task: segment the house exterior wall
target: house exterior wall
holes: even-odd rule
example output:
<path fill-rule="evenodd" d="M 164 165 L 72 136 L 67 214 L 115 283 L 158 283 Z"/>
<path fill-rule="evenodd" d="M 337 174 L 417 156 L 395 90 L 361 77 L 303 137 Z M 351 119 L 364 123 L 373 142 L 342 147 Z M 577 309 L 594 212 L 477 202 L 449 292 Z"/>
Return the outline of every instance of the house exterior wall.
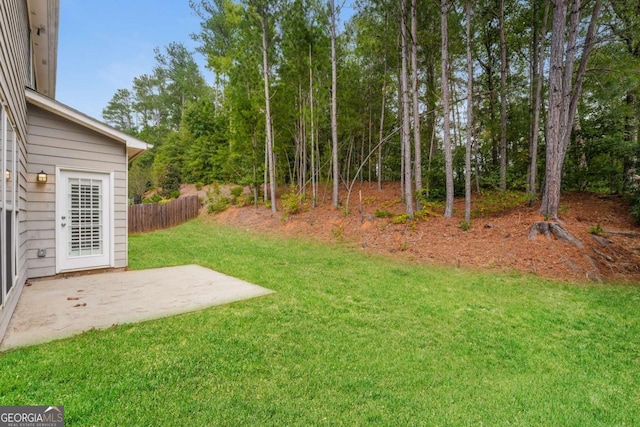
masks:
<path fill-rule="evenodd" d="M 114 268 L 122 268 L 127 266 L 127 159 L 126 146 L 117 143 L 99 134 L 35 106 L 28 105 L 28 136 L 29 140 L 28 175 L 33 176 L 42 170 L 48 174 L 47 184 L 29 182 L 27 211 L 28 241 L 27 255 L 28 271 L 26 275 L 30 278 L 56 275 L 56 244 L 55 240 L 56 220 L 55 215 L 56 167 L 114 173 L 113 197 L 114 201 L 113 221 L 114 227 Z M 38 249 L 46 249 L 46 258 L 38 257 Z"/>
<path fill-rule="evenodd" d="M 26 0 L 1 0 L 0 7 L 0 116 L 6 115 L 6 140 L 0 134 L 0 150 L 5 149 L 15 137 L 16 142 L 17 162 L 16 170 L 11 170 L 12 180 L 9 184 L 16 183 L 17 205 L 12 201 L 12 210 L 17 211 L 15 229 L 17 245 L 15 255 L 18 264 L 16 278 L 9 292 L 0 304 L 0 338 L 3 336 L 27 277 L 27 266 L 26 262 L 27 242 L 26 208 L 27 204 L 27 148 L 26 144 L 27 126 L 27 111 L 24 88 L 30 84 L 31 68 L 30 62 L 28 14 Z M 0 243 L 6 252 L 8 236 L 5 227 Z M 6 159 L 0 161 L 0 170 L 8 167 Z M 5 203 L 5 195 L 0 194 L 0 206 Z"/>
<path fill-rule="evenodd" d="M 0 4 L 0 98 L 3 103 L 12 123 L 24 142 L 26 134 L 26 104 L 24 94 L 24 88 L 29 85 L 30 70 L 29 65 L 29 35 L 27 8 L 25 0 L 2 0 Z"/>

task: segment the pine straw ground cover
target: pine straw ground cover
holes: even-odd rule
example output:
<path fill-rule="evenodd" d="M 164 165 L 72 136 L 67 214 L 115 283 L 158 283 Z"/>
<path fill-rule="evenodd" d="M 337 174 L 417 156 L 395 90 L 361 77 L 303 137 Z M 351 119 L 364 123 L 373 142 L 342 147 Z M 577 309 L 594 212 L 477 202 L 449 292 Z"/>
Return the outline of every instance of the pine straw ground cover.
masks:
<path fill-rule="evenodd" d="M 640 286 L 582 283 L 564 283 L 542 280 L 531 275 L 469 272 L 463 269 L 426 267 L 299 239 L 263 236 L 197 219 L 171 230 L 130 237 L 130 266 L 135 269 L 197 263 L 278 291 L 273 295 L 160 320 L 114 327 L 43 345 L 11 351 L 0 355 L 0 405 L 64 405 L 67 425 L 132 426 L 181 425 L 207 426 L 212 425 L 488 425 L 492 426 L 571 425 L 635 425 L 640 418 Z"/>

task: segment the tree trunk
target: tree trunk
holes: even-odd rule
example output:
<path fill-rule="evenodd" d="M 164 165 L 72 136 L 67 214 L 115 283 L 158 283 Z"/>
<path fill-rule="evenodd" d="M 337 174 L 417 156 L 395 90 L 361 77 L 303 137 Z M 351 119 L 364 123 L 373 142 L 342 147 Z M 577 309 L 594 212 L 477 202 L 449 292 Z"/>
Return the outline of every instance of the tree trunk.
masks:
<path fill-rule="evenodd" d="M 444 123 L 443 134 L 445 158 L 446 197 L 444 217 L 449 218 L 453 216 L 454 189 L 453 176 L 452 150 L 450 136 L 450 119 L 448 71 L 449 66 L 448 55 L 448 0 L 441 0 L 441 46 L 442 58 L 441 56 L 442 70 L 442 102 Z"/>
<path fill-rule="evenodd" d="M 580 0 L 574 0 L 572 8 L 568 40 L 565 42 L 566 23 L 568 0 L 554 0 L 555 7 L 553 12 L 550 67 L 549 80 L 549 103 L 546 133 L 546 165 L 545 182 L 540 212 L 550 218 L 557 219 L 561 187 L 562 170 L 578 103 L 581 93 L 587 62 L 594 43 L 598 17 L 600 12 L 601 0 L 596 0 L 587 32 L 578 70 L 574 80 L 573 73 L 573 67 L 580 20 Z"/>
<path fill-rule="evenodd" d="M 338 156 L 338 145 L 337 122 L 337 70 L 336 47 L 336 26 L 335 5 L 334 0 L 330 0 L 331 38 L 331 67 L 332 71 L 331 98 L 331 127 L 332 147 L 333 181 L 332 206 L 336 209 L 338 206 L 339 171 Z"/>
<path fill-rule="evenodd" d="M 419 111 L 419 94 L 418 75 L 417 52 L 418 47 L 417 42 L 417 0 L 411 0 L 411 76 L 412 82 L 413 106 L 414 160 L 414 165 L 415 185 L 416 195 L 421 194 L 422 188 L 421 141 L 421 123 Z M 416 197 L 416 209 L 421 210 L 420 197 Z"/>
<path fill-rule="evenodd" d="M 384 54 L 383 57 L 383 77 L 381 107 L 379 130 L 379 136 L 377 156 L 377 172 L 378 190 L 382 191 L 382 150 L 384 134 L 385 113 L 386 105 L 387 77 L 387 65 L 388 45 L 385 38 Z M 388 20 L 387 14 L 385 12 L 385 29 L 387 28 Z"/>
<path fill-rule="evenodd" d="M 267 14 L 265 6 L 262 6 L 260 12 L 262 36 L 263 64 L 263 70 L 265 97 L 265 119 L 266 141 L 266 153 L 268 161 L 269 178 L 271 205 L 271 211 L 276 212 L 275 166 L 275 161 L 273 149 L 272 131 L 271 124 L 270 99 L 269 82 L 268 49 Z"/>
<path fill-rule="evenodd" d="M 312 193 L 312 208 L 317 207 L 317 184 L 315 162 L 315 136 L 314 113 L 314 89 L 313 80 L 312 57 L 312 50 L 310 44 L 309 49 L 309 81 L 310 115 L 310 126 L 311 162 L 311 171 Z"/>
<path fill-rule="evenodd" d="M 507 167 L 507 143 L 506 138 L 507 116 L 506 83 L 507 69 L 507 58 L 505 34 L 504 0 L 500 0 L 499 7 L 500 44 L 501 56 L 501 64 L 500 73 L 501 77 L 500 96 L 501 109 L 500 132 L 500 143 L 499 147 L 500 151 L 500 189 L 504 191 L 507 187 L 506 181 Z"/>
<path fill-rule="evenodd" d="M 465 221 L 470 221 L 471 207 L 471 147 L 473 139 L 473 70 L 471 36 L 471 9 L 470 0 L 466 0 L 465 4 L 466 24 L 466 47 L 467 69 L 467 98 L 466 121 L 466 139 L 465 162 Z"/>
<path fill-rule="evenodd" d="M 528 189 L 530 204 L 532 207 L 537 196 L 537 163 L 538 137 L 540 122 L 540 116 L 542 101 L 542 94 L 544 67 L 544 42 L 547 29 L 547 24 L 550 2 L 546 0 L 541 30 L 538 36 L 536 44 L 534 42 L 535 51 L 534 55 L 535 59 L 533 72 L 534 72 L 535 89 L 534 100 L 532 128 L 530 138 L 530 161 L 528 177 Z"/>
<path fill-rule="evenodd" d="M 407 9 L 406 0 L 400 0 L 401 12 L 401 20 L 400 26 L 401 34 L 401 74 L 400 78 L 402 105 L 402 134 L 401 143 L 403 148 L 404 170 L 404 196 L 407 216 L 413 217 L 412 183 L 410 133 L 410 102 L 409 100 L 407 54 L 408 49 L 407 20 Z"/>

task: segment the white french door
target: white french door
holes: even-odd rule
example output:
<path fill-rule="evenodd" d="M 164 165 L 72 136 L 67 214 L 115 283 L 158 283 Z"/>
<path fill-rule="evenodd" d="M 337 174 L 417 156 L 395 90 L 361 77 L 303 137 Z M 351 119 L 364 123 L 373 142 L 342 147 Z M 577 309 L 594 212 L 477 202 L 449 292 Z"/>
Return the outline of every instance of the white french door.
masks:
<path fill-rule="evenodd" d="M 112 266 L 112 251 L 113 231 L 111 214 L 112 210 L 112 176 L 108 173 L 66 170 L 60 168 L 57 175 L 56 201 L 57 261 L 57 271 L 79 270 Z"/>

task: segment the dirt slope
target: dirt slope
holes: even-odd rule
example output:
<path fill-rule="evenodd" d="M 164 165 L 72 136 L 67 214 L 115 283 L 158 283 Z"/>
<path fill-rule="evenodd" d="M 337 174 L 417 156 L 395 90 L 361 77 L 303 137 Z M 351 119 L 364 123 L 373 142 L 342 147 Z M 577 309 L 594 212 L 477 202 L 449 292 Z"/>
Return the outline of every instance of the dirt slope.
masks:
<path fill-rule="evenodd" d="M 464 200 L 456 200 L 454 218 L 444 219 L 436 209 L 432 209 L 435 216 L 402 224 L 393 224 L 393 218 L 377 218 L 376 211 L 386 211 L 398 215 L 404 212 L 405 206 L 399 200 L 399 184 L 393 183 L 385 184 L 380 192 L 374 184 L 365 183 L 352 191 L 349 204 L 350 214 L 345 217 L 342 209 L 338 211 L 330 207 L 330 193 L 321 192 L 319 196 L 321 206 L 314 209 L 304 208 L 302 212 L 283 218 L 281 210 L 274 214 L 266 206 L 234 208 L 210 217 L 214 221 L 238 226 L 260 232 L 306 237 L 337 244 L 350 244 L 362 250 L 422 263 L 430 263 L 486 270 L 517 271 L 535 274 L 541 277 L 575 281 L 617 281 L 640 284 L 640 228 L 634 225 L 627 203 L 620 197 L 578 193 L 564 194 L 561 201 L 562 225 L 584 244 L 584 248 L 539 235 L 532 241 L 528 237 L 532 223 L 544 220 L 537 212 L 537 207 L 529 208 L 525 202 L 497 214 L 473 218 L 470 229 L 464 232 L 461 226 L 464 210 Z M 605 233 L 595 237 L 590 232 L 599 223 Z M 633 237 L 611 234 L 607 231 L 625 231 L 639 236 Z M 183 193 L 193 194 L 195 190 L 187 186 Z M 347 192 L 341 195 L 343 208 Z M 476 202 L 473 206 L 478 210 L 481 205 Z"/>

